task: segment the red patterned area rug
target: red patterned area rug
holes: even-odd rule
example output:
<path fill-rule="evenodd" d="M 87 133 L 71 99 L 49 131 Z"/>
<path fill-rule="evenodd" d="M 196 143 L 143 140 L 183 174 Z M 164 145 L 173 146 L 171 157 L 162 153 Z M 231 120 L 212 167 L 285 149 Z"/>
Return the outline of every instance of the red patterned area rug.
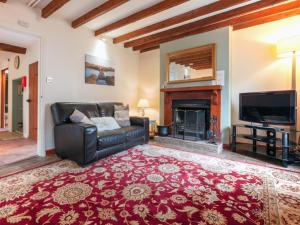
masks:
<path fill-rule="evenodd" d="M 0 224 L 49 225 L 94 225 L 98 224 L 115 225 L 143 225 L 233 225 L 242 224 L 246 225 L 279 224 L 300 224 L 300 174 L 281 170 L 227 160 L 150 145 L 142 145 L 104 159 L 86 168 L 81 168 L 71 161 L 65 160 L 42 167 L 0 179 Z"/>

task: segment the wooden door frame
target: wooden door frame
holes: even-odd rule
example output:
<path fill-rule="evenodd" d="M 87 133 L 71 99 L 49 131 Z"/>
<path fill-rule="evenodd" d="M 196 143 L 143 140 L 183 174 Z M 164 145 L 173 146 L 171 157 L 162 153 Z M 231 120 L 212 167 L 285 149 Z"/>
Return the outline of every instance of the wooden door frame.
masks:
<path fill-rule="evenodd" d="M 5 91 L 7 87 L 5 87 L 5 90 L 3 89 L 4 85 L 4 76 L 6 81 L 6 76 L 5 71 L 9 70 L 7 69 L 9 68 L 4 68 L 6 69 L 1 70 L 1 91 L 0 95 L 1 99 L 0 114 L 1 114 L 0 121 L 0 127 L 3 128 L 4 128 L 5 123 L 4 119 L 5 109 L 5 94 L 4 90 Z"/>
<path fill-rule="evenodd" d="M 38 129 L 39 125 L 38 121 L 39 115 L 38 116 L 39 108 L 39 62 L 37 61 L 33 63 L 30 63 L 28 66 L 28 100 L 30 100 L 30 102 L 26 103 L 30 106 L 28 107 L 29 113 L 28 123 L 29 133 L 29 137 L 36 141 L 38 140 Z M 32 74 L 30 72 L 30 67 L 32 66 L 36 66 L 37 77 L 36 86 L 35 88 L 37 88 L 36 93 L 36 113 L 35 118 L 30 111 L 32 102 L 31 104 L 32 99 L 29 98 L 33 97 L 29 94 L 31 94 L 31 92 L 30 88 L 33 88 L 30 83 L 31 79 L 30 78 Z M 33 117 L 36 123 L 37 124 L 35 124 L 37 128 L 35 132 L 33 134 L 32 129 L 32 121 Z"/>

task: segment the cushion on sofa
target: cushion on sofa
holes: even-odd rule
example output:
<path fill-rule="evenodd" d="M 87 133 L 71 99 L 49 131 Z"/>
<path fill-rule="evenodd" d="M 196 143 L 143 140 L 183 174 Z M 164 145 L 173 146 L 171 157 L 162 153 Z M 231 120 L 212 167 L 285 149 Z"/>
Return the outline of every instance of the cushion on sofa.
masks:
<path fill-rule="evenodd" d="M 96 125 L 97 129 L 98 132 L 105 131 L 113 130 L 121 128 L 118 124 L 116 120 L 112 117 L 94 117 L 96 118 L 91 118 L 91 121 Z"/>
<path fill-rule="evenodd" d="M 129 127 L 130 125 L 129 110 L 129 106 L 127 105 L 114 105 L 114 117 L 118 123 L 121 127 Z"/>
<path fill-rule="evenodd" d="M 75 109 L 71 115 L 70 116 L 70 120 L 74 123 L 81 123 L 92 124 L 93 126 L 93 122 L 89 119 L 88 118 L 86 115 L 79 111 L 80 110 Z"/>

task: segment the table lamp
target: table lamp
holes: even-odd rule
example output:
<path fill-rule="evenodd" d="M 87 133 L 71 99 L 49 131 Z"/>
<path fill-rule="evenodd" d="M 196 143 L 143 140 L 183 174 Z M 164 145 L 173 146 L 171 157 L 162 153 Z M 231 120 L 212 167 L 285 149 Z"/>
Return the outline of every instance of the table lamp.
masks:
<path fill-rule="evenodd" d="M 148 108 L 149 108 L 149 101 L 146 99 L 140 99 L 138 103 L 137 107 L 141 109 L 142 113 L 143 118 L 145 115 L 145 109 Z"/>

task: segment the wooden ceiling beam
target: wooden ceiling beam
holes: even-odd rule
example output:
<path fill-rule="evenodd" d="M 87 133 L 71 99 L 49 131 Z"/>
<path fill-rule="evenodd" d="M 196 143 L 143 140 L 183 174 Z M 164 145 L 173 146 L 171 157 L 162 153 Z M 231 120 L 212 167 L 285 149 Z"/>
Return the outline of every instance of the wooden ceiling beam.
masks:
<path fill-rule="evenodd" d="M 47 18 L 71 0 L 52 0 L 51 2 L 42 9 L 42 16 L 43 18 Z"/>
<path fill-rule="evenodd" d="M 196 30 L 194 30 L 184 33 L 178 35 L 172 36 L 156 41 L 133 47 L 133 50 L 140 50 L 144 48 L 149 48 L 154 45 L 159 45 L 163 43 L 171 41 L 192 35 L 198 34 L 210 31 L 224 27 L 229 26 L 236 26 L 236 30 L 238 26 L 242 26 L 243 23 L 249 23 L 252 21 L 258 21 L 259 19 L 263 20 L 267 22 L 266 18 L 270 18 L 271 21 L 273 21 L 285 18 L 299 14 L 300 1 L 294 1 L 296 2 L 291 2 L 283 4 L 252 13 L 224 21 L 206 26 L 200 27 Z"/>
<path fill-rule="evenodd" d="M 190 0 L 165 0 L 163 1 L 150 7 L 133 14 L 127 17 L 117 21 L 113 23 L 103 27 L 95 31 L 95 36 L 97 36 L 110 31 L 117 29 L 121 27 L 137 21 L 153 15 L 168 9 L 186 2 Z"/>
<path fill-rule="evenodd" d="M 8 1 L 6 0 L 0 0 L 1 3 L 6 3 Z"/>
<path fill-rule="evenodd" d="M 13 53 L 22 54 L 26 54 L 27 50 L 26 48 L 13 45 L 2 43 L 0 43 L 0 51 L 13 52 Z"/>
<path fill-rule="evenodd" d="M 300 15 L 300 8 L 296 8 L 296 9 L 288 11 L 283 12 L 278 14 L 271 15 L 266 17 L 258 18 L 259 19 L 249 21 L 244 23 L 240 23 L 233 26 L 233 30 L 238 30 L 247 28 L 263 24 L 279 20 L 294 16 Z"/>
<path fill-rule="evenodd" d="M 106 2 L 93 9 L 85 14 L 76 19 L 72 22 L 72 26 L 73 28 L 77 28 L 82 25 L 114 9 L 118 7 L 123 4 L 127 3 L 130 0 L 110 0 Z"/>
<path fill-rule="evenodd" d="M 124 46 L 127 48 L 145 44 L 151 42 L 177 35 L 199 29 L 199 27 L 207 26 L 207 25 L 216 23 L 249 13 L 255 11 L 280 3 L 289 1 L 287 0 L 265 0 L 257 2 L 235 9 L 222 13 L 206 18 L 190 23 L 164 31 L 157 33 L 144 37 L 133 40 L 134 41 L 125 42 Z"/>
<path fill-rule="evenodd" d="M 204 15 L 231 7 L 248 1 L 249 0 L 241 0 L 231 1 L 225 0 L 221 0 L 211 4 L 203 6 L 193 10 L 187 12 L 156 23 L 128 33 L 117 37 L 113 39 L 114 44 L 118 43 L 137 37 L 148 33 L 162 29 L 170 26 L 184 22 Z"/>

